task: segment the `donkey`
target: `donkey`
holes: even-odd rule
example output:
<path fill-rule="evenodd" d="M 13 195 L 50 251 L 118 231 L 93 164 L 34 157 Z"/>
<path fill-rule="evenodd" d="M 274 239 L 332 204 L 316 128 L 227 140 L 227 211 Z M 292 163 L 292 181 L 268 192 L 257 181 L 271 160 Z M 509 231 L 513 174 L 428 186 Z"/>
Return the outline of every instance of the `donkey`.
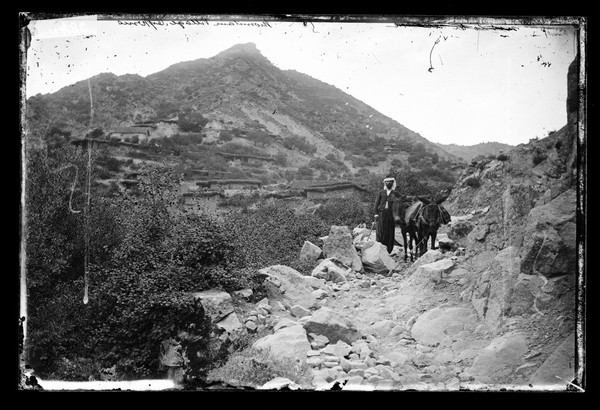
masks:
<path fill-rule="evenodd" d="M 413 242 L 417 245 L 417 237 L 416 224 L 414 219 L 412 220 L 408 217 L 409 212 L 413 212 L 412 205 L 409 207 L 405 206 L 407 201 L 406 197 L 402 198 L 399 196 L 401 195 L 394 191 L 394 199 L 392 203 L 392 210 L 396 226 L 399 226 L 403 237 L 403 244 L 397 244 L 399 245 L 403 245 L 404 249 L 404 260 L 407 261 L 409 253 L 411 262 L 414 261 L 413 250 Z"/>
<path fill-rule="evenodd" d="M 416 225 L 417 237 L 418 238 L 417 249 L 419 256 L 427 252 L 427 243 L 431 237 L 431 249 L 436 249 L 435 244 L 437 233 L 440 225 L 448 223 L 450 221 L 450 217 L 447 211 L 440 205 L 447 197 L 438 198 L 435 202 L 422 197 L 418 197 L 418 200 L 423 204 L 418 208 L 414 220 Z"/>

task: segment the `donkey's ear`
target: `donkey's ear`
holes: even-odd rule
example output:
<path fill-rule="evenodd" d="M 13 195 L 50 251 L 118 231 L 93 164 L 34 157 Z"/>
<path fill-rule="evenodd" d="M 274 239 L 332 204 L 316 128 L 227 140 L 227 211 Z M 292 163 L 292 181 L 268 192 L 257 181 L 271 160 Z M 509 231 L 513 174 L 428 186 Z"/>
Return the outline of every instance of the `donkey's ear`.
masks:
<path fill-rule="evenodd" d="M 423 204 L 428 205 L 430 202 L 430 200 L 426 198 L 421 196 L 417 196 L 417 199 L 423 203 Z"/>
<path fill-rule="evenodd" d="M 442 203 L 447 199 L 449 195 L 444 195 L 446 196 L 443 196 L 439 198 L 434 202 L 438 205 Z"/>

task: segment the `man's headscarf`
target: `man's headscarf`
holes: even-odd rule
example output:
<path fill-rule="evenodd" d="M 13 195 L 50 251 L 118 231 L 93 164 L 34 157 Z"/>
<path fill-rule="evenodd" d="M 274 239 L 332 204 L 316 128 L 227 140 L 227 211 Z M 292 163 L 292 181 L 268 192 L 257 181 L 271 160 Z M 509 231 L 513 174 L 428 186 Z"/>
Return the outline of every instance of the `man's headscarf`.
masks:
<path fill-rule="evenodd" d="M 396 186 L 396 183 L 395 178 L 391 177 L 386 177 L 383 181 L 384 189 L 387 189 L 386 182 L 391 181 L 393 181 L 393 185 L 391 189 L 394 190 L 395 190 Z"/>

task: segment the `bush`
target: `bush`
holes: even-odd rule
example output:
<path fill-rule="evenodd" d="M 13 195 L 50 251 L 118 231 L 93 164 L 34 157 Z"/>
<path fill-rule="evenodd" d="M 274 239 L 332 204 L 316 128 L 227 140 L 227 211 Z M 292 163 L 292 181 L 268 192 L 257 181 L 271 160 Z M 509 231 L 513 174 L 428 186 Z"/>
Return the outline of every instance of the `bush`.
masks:
<path fill-rule="evenodd" d="M 308 142 L 305 137 L 293 135 L 293 136 L 283 138 L 283 147 L 290 149 L 297 149 L 307 154 L 311 154 L 316 152 L 317 148 L 313 145 Z"/>
<path fill-rule="evenodd" d="M 288 266 L 296 260 L 305 240 L 315 242 L 329 231 L 330 226 L 317 216 L 310 214 L 296 214 L 290 209 L 264 204 L 255 209 L 244 212 L 226 214 L 224 222 L 224 229 L 231 233 L 234 250 L 232 264 L 236 266 L 259 269 L 274 264 L 284 264 Z"/>
<path fill-rule="evenodd" d="M 497 156 L 497 159 L 501 161 L 505 161 L 509 159 L 509 156 L 505 154 L 502 153 Z"/>
<path fill-rule="evenodd" d="M 361 223 L 367 223 L 372 220 L 371 209 L 372 205 L 369 203 L 365 203 L 356 198 L 352 198 L 344 199 L 336 198 L 328 201 L 316 211 L 316 215 L 328 226 L 335 225 L 344 225 L 352 228 Z"/>
<path fill-rule="evenodd" d="M 480 187 L 481 184 L 479 179 L 475 177 L 469 177 L 464 181 L 465 185 L 475 189 L 479 187 Z"/>

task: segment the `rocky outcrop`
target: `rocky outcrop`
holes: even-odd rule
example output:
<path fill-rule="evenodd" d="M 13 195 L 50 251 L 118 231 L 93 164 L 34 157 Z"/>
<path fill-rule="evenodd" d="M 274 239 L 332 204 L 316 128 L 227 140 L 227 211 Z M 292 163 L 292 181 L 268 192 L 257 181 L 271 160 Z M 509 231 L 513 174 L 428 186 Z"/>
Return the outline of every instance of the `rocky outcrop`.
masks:
<path fill-rule="evenodd" d="M 523 335 L 516 333 L 508 333 L 495 339 L 487 346 L 479 352 L 468 372 L 473 377 L 481 383 L 490 384 L 510 384 L 512 380 L 511 377 L 521 363 L 525 354 L 528 350 L 526 339 Z"/>
<path fill-rule="evenodd" d="M 508 247 L 497 254 L 487 268 L 472 285 L 463 292 L 463 300 L 470 300 L 480 319 L 492 327 L 511 312 L 511 297 L 520 272 L 519 270 L 520 260 L 515 247 Z"/>
<path fill-rule="evenodd" d="M 574 355 L 575 351 L 575 333 L 571 334 L 561 343 L 535 372 L 529 380 L 529 384 L 533 385 L 536 389 L 555 390 L 564 390 L 568 387 L 568 383 L 572 382 L 575 376 L 575 359 Z"/>
<path fill-rule="evenodd" d="M 566 274 L 576 274 L 576 194 L 574 189 L 570 189 L 557 197 L 547 204 L 533 208 L 528 214 L 525 220 L 524 243 L 521 252 L 521 272 L 528 274 L 538 273 L 548 277 Z"/>
<path fill-rule="evenodd" d="M 451 308 L 435 308 L 419 316 L 412 327 L 411 332 L 413 338 L 422 343 L 428 345 L 437 345 L 447 336 L 452 337 L 457 335 L 466 329 L 474 330 L 477 320 L 477 316 L 473 310 L 460 307 L 455 307 Z"/>

